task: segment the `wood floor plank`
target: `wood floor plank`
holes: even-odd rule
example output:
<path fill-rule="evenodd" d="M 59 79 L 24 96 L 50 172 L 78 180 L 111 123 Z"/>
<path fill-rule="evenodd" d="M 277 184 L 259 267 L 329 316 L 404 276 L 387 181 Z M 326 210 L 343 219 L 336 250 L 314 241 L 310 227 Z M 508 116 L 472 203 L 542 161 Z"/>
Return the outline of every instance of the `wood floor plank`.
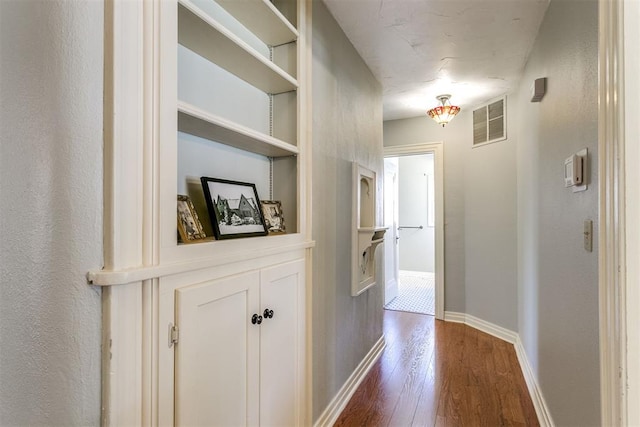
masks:
<path fill-rule="evenodd" d="M 427 317 L 418 315 L 408 316 L 401 312 L 392 312 L 386 311 L 384 327 L 385 335 L 389 332 L 397 333 L 396 328 L 402 328 L 397 339 L 387 345 L 381 358 L 374 366 L 371 373 L 365 379 L 336 423 L 335 426 L 348 426 L 361 425 L 365 426 L 382 425 L 387 425 L 392 414 L 407 377 L 410 373 L 412 364 L 420 353 L 426 342 L 425 335 L 428 330 L 433 328 L 433 322 Z M 372 395 L 367 390 L 376 390 Z"/>
<path fill-rule="evenodd" d="M 336 426 L 539 426 L 538 421 L 512 345 L 462 324 L 438 321 L 431 316 L 393 311 L 385 311 L 384 324 L 386 347 L 380 359 L 372 368 L 336 422 Z"/>
<path fill-rule="evenodd" d="M 428 379 L 430 368 L 430 363 L 433 357 L 435 341 L 433 337 L 434 331 L 433 327 L 427 330 L 423 338 L 423 345 L 413 361 L 411 369 L 406 378 L 400 395 L 396 404 L 391 418 L 389 422 L 390 425 L 408 426 L 412 424 L 414 416 L 420 400 L 425 383 Z"/>
<path fill-rule="evenodd" d="M 412 426 L 434 426 L 437 422 L 437 414 L 441 392 L 446 377 L 445 370 L 445 366 L 446 359 L 444 356 L 446 345 L 447 335 L 442 327 L 434 327 L 434 348 L 427 375 L 418 399 L 419 403 L 414 414 Z M 434 325 L 444 322 L 434 320 Z"/>

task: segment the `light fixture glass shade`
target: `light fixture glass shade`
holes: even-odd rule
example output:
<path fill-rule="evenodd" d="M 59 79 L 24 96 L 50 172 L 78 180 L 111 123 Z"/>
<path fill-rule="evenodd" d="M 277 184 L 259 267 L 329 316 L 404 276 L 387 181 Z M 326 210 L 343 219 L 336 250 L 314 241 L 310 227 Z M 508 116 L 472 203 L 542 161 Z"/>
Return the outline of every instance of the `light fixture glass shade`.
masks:
<path fill-rule="evenodd" d="M 427 114 L 439 124 L 440 124 L 444 127 L 448 123 L 457 115 L 460 110 L 460 107 L 451 105 L 449 101 L 450 95 L 441 95 L 435 98 L 441 102 L 441 105 L 437 107 L 431 109 L 427 111 Z"/>

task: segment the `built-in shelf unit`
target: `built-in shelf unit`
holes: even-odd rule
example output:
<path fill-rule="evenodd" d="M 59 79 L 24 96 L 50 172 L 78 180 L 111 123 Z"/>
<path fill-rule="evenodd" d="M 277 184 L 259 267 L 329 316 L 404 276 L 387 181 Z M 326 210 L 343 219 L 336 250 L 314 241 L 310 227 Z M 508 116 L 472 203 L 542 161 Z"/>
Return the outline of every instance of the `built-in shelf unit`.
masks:
<path fill-rule="evenodd" d="M 272 246 L 286 247 L 286 241 L 300 241 L 303 227 L 300 223 L 300 206 L 304 201 L 299 182 L 303 176 L 300 137 L 303 133 L 298 111 L 301 105 L 297 75 L 300 71 L 298 29 L 288 18 L 297 22 L 296 1 L 271 2 L 266 0 L 225 1 L 179 0 L 177 4 L 177 38 L 178 48 L 177 73 L 178 87 L 176 103 L 177 117 L 177 193 L 190 196 L 206 231 L 212 231 L 198 179 L 202 176 L 255 183 L 261 200 L 281 200 L 288 235 L 266 237 L 270 239 L 279 238 L 280 242 L 253 242 L 252 247 L 261 248 Z M 201 244 L 210 247 L 201 257 L 221 250 L 225 254 L 247 245 L 206 239 Z M 168 249 L 169 256 L 182 258 L 181 250 Z M 164 246 L 173 246 L 174 237 L 167 234 Z M 200 249 L 184 249 L 190 259 Z M 202 161 L 211 158 L 208 168 Z"/>
<path fill-rule="evenodd" d="M 137 425 L 143 420 L 153 426 L 201 422 L 210 425 L 311 425 L 305 375 L 310 371 L 307 332 L 311 248 L 310 199 L 310 95 L 310 0 L 151 0 L 144 2 L 106 2 L 105 11 L 105 268 L 88 273 L 89 284 L 111 286 L 104 294 L 104 425 Z M 200 180 L 202 176 L 254 184 L 261 200 L 280 200 L 287 233 L 238 239 L 214 240 Z M 208 237 L 195 243 L 181 244 L 177 235 L 177 195 L 189 195 Z M 276 400 L 269 385 L 277 378 Z M 229 403 L 211 405 L 212 400 Z"/>

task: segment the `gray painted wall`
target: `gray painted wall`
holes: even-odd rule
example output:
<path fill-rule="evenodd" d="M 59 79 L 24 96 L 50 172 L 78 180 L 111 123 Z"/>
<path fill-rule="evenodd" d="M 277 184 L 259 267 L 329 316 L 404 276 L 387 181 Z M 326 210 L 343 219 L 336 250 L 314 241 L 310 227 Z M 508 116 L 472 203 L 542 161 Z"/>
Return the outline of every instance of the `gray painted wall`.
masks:
<path fill-rule="evenodd" d="M 471 124 L 467 129 L 465 173 L 465 233 L 466 313 L 475 316 L 513 331 L 517 331 L 517 233 L 516 128 L 517 122 L 513 111 L 516 103 L 512 96 L 506 98 L 507 108 L 507 139 L 471 149 Z"/>
<path fill-rule="evenodd" d="M 100 420 L 100 383 L 101 291 L 86 285 L 85 273 L 102 264 L 102 196 L 103 2 L 0 1 L 0 98 L 2 102 L 0 109 L 0 196 L 0 336 L 0 425 L 98 425 Z"/>
<path fill-rule="evenodd" d="M 432 154 L 398 157 L 398 184 L 399 226 L 423 226 L 423 229 L 402 229 L 399 233 L 399 270 L 430 272 L 435 272 L 435 227 L 428 227 L 428 185 L 427 176 L 434 177 L 434 158 Z"/>
<path fill-rule="evenodd" d="M 594 240 L 594 251 L 590 254 L 583 249 L 583 220 L 594 220 L 594 233 L 597 237 L 598 200 L 597 183 L 597 120 L 598 6 L 595 0 L 574 1 L 554 0 L 550 4 L 524 72 L 519 92 L 518 112 L 519 122 L 518 145 L 518 210 L 519 330 L 528 358 L 532 365 L 556 425 L 594 426 L 600 424 L 598 333 L 598 242 Z M 584 147 L 589 148 L 591 165 L 590 186 L 586 192 L 574 193 L 563 186 L 563 160 Z M 547 77 L 547 93 L 540 104 L 529 102 L 529 88 L 532 80 L 539 77 Z"/>
<path fill-rule="evenodd" d="M 357 297 L 351 297 L 351 245 L 352 161 L 357 161 L 364 166 L 377 172 L 377 188 L 381 193 L 383 178 L 382 142 L 382 95 L 380 86 L 326 8 L 323 2 L 317 1 L 313 3 L 313 188 L 313 237 L 316 242 L 313 254 L 313 418 L 317 419 L 382 334 L 383 282 Z M 382 204 L 380 199 L 377 206 L 378 223 L 382 223 Z M 380 267 L 382 250 L 378 250 L 376 258 Z"/>

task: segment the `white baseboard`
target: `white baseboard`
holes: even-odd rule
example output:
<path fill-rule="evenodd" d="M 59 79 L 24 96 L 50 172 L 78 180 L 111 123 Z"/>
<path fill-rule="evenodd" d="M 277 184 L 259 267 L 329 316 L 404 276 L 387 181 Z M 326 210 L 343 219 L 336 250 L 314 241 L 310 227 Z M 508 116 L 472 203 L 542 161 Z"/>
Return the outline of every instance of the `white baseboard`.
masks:
<path fill-rule="evenodd" d="M 489 334 L 502 340 L 510 343 L 515 344 L 518 337 L 517 333 L 502 327 L 468 314 L 455 312 L 447 312 L 445 314 L 445 321 L 460 323 L 463 323 L 476 329 Z"/>
<path fill-rule="evenodd" d="M 468 314 L 456 312 L 445 312 L 445 321 L 462 323 L 481 331 L 513 344 L 515 349 L 518 360 L 541 427 L 554 427 L 554 425 L 549 409 L 539 387 L 533 370 L 528 360 L 526 353 L 519 336 L 516 332 L 504 328 Z"/>
<path fill-rule="evenodd" d="M 380 357 L 385 347 L 384 335 L 380 338 L 356 368 L 314 424 L 314 427 L 327 427 L 332 426 L 336 421 L 362 381 L 375 363 Z"/>
<path fill-rule="evenodd" d="M 445 312 L 445 321 L 449 321 L 463 323 L 476 329 L 508 342 L 514 345 L 519 335 L 515 332 L 489 322 L 469 314 L 453 312 Z"/>
<path fill-rule="evenodd" d="M 466 317 L 467 316 L 463 313 L 446 311 L 445 312 L 444 320 L 449 322 L 460 323 L 465 323 Z"/>
<path fill-rule="evenodd" d="M 533 370 L 528 359 L 524 347 L 518 335 L 516 343 L 514 344 L 517 357 L 535 409 L 541 427 L 553 427 L 554 425 L 549 409 L 539 387 Z"/>

